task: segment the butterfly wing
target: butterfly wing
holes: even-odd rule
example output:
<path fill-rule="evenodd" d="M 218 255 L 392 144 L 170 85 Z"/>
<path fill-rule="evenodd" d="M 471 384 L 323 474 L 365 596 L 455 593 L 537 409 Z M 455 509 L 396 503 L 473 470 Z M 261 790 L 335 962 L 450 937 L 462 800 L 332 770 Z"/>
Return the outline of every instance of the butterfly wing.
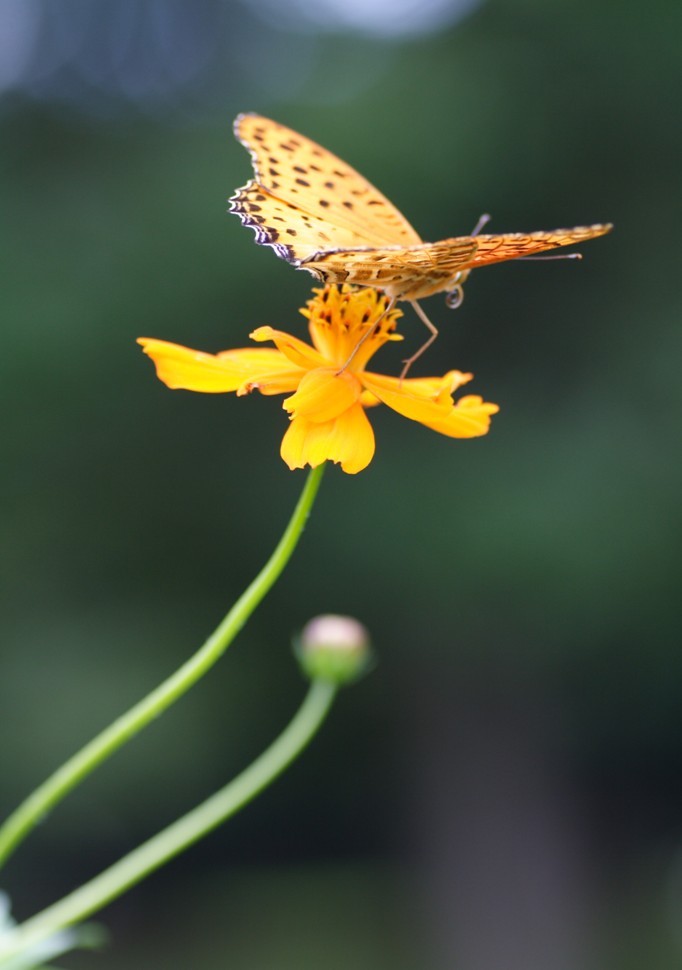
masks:
<path fill-rule="evenodd" d="M 319 252 L 339 248 L 356 249 L 363 247 L 409 247 L 421 242 L 420 237 L 398 210 L 362 176 L 327 150 L 301 135 L 271 120 L 255 114 L 241 114 L 235 121 L 235 135 L 251 154 L 256 177 L 230 198 L 231 208 L 247 226 L 255 230 L 257 243 L 271 246 L 279 256 L 295 264 Z"/>
<path fill-rule="evenodd" d="M 476 243 L 476 250 L 466 268 L 470 269 L 503 261 L 535 255 L 548 250 L 578 243 L 603 235 L 612 229 L 612 224 L 594 224 L 596 225 L 527 233 L 518 233 L 479 235 L 472 237 L 461 237 L 473 239 Z M 454 243 L 459 240 L 449 240 Z"/>
<path fill-rule="evenodd" d="M 345 282 L 382 288 L 391 298 L 417 300 L 442 291 L 450 291 L 462 285 L 471 270 L 484 265 L 528 256 L 590 239 L 610 231 L 611 225 L 597 224 L 592 226 L 525 234 L 517 233 L 455 237 L 435 243 L 424 243 L 408 248 L 341 249 L 315 253 L 301 262 L 300 269 L 306 269 L 325 282 Z"/>

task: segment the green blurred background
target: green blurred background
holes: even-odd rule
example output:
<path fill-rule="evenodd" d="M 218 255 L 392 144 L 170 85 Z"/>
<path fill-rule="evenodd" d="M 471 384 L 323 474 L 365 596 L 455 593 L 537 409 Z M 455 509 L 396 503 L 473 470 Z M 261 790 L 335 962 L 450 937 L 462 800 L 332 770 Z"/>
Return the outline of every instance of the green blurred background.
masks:
<path fill-rule="evenodd" d="M 165 390 L 133 341 L 144 334 L 211 351 L 246 345 L 249 330 L 264 323 L 305 333 L 299 313 L 311 285 L 225 213 L 225 199 L 251 176 L 248 156 L 230 135 L 238 111 L 257 110 L 311 136 L 372 179 L 428 240 L 468 232 L 484 210 L 493 213 L 491 231 L 520 231 L 613 220 L 614 234 L 583 246 L 583 262 L 511 263 L 476 272 L 455 314 L 437 297 L 425 303 L 442 336 L 414 373 L 474 370 L 473 391 L 502 406 L 488 438 L 448 440 L 381 408 L 372 413 L 379 447 L 371 467 L 357 478 L 329 469 L 312 519 L 288 572 L 210 677 L 61 805 L 2 873 L 18 917 L 24 918 L 91 875 L 216 789 L 260 752 L 294 712 L 305 688 L 288 652 L 290 633 L 320 611 L 353 613 L 372 630 L 381 663 L 369 678 L 343 694 L 331 721 L 303 759 L 248 811 L 101 914 L 114 938 L 109 950 L 63 958 L 63 968 L 287 970 L 519 970 L 678 967 L 682 956 L 682 655 L 679 648 L 680 306 L 682 7 L 673 1 L 506 0 L 181 2 L 2 0 L 0 7 L 0 103 L 3 285 L 1 634 L 2 812 L 7 814 L 49 771 L 194 651 L 262 564 L 289 516 L 305 476 L 286 469 L 277 452 L 287 422 L 277 399 L 195 395 Z M 408 310 L 403 327 L 410 349 L 424 339 L 420 322 Z M 395 374 L 400 353 L 389 347 L 378 365 Z"/>

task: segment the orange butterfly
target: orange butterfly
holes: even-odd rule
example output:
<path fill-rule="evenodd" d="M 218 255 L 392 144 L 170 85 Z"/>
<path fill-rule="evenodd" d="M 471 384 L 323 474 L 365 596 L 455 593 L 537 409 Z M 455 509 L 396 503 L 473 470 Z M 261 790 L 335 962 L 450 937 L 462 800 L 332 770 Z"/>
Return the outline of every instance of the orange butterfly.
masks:
<path fill-rule="evenodd" d="M 448 305 L 459 306 L 463 296 L 462 285 L 472 269 L 497 262 L 523 257 L 597 237 L 610 231 L 612 224 L 596 224 L 591 226 L 532 233 L 477 234 L 488 218 L 484 217 L 471 235 L 455 237 L 434 243 L 424 243 L 403 215 L 366 179 L 327 150 L 299 134 L 267 118 L 251 113 L 238 115 L 234 128 L 236 137 L 251 153 L 255 176 L 230 199 L 231 208 L 246 226 L 255 230 L 257 244 L 272 246 L 277 255 L 326 283 L 346 283 L 382 289 L 390 299 L 389 310 L 399 300 L 408 300 L 432 334 L 407 363 L 402 375 L 436 338 L 438 332 L 416 301 L 439 292 L 446 292 Z"/>

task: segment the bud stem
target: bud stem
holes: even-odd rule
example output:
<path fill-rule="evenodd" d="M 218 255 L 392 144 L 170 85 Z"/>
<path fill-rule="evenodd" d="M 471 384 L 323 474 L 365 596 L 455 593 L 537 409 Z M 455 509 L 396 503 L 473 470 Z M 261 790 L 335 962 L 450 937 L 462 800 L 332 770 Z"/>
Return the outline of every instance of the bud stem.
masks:
<path fill-rule="evenodd" d="M 275 780 L 309 743 L 323 722 L 336 695 L 336 687 L 327 680 L 319 679 L 313 681 L 298 712 L 273 744 L 239 775 L 213 796 L 144 843 L 90 881 L 10 932 L 0 945 L 0 968 L 5 960 L 37 944 L 58 931 L 81 921 L 121 894 L 232 816 Z"/>

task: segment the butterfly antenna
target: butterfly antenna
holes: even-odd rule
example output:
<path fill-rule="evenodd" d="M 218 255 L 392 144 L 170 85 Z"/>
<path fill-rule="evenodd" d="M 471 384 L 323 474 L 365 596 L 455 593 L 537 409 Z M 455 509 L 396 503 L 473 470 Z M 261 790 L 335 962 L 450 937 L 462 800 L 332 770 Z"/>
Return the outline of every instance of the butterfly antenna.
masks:
<path fill-rule="evenodd" d="M 583 258 L 583 253 L 573 253 L 567 254 L 563 254 L 545 255 L 518 257 L 519 260 L 528 261 L 543 261 L 552 260 L 573 259 L 577 259 L 579 260 Z"/>
<path fill-rule="evenodd" d="M 410 301 L 413 308 L 421 320 L 430 332 L 430 336 L 417 351 L 417 352 L 403 362 L 404 365 L 400 377 L 401 382 L 405 378 L 414 362 L 421 357 L 431 344 L 435 341 L 440 333 L 427 316 L 417 301 Z"/>
<path fill-rule="evenodd" d="M 397 301 L 397 297 L 392 297 L 389 301 L 385 309 L 375 322 L 362 336 L 343 365 L 337 373 L 337 376 L 343 372 L 350 364 L 363 344 L 376 330 L 379 325 L 383 320 L 394 308 Z"/>
<path fill-rule="evenodd" d="M 491 215 L 487 213 L 483 213 L 479 218 L 475 226 L 470 235 L 474 236 L 478 235 L 481 231 L 488 223 L 491 219 Z"/>

